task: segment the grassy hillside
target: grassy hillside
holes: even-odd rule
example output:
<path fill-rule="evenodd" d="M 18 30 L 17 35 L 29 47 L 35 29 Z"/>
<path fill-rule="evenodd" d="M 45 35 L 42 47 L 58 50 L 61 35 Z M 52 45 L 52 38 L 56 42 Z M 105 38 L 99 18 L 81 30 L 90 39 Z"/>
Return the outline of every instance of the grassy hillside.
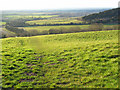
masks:
<path fill-rule="evenodd" d="M 1 52 L 2 52 L 2 73 L 3 77 L 2 82 L 2 87 L 5 88 L 11 87 L 12 88 L 45 88 L 55 88 L 53 87 L 62 88 L 117 88 L 118 86 L 118 56 L 119 58 L 118 51 L 118 30 L 113 30 L 111 31 L 106 31 L 86 32 L 76 33 L 66 34 L 48 35 L 40 36 L 28 37 L 10 38 L 2 39 L 2 44 L 3 48 Z"/>

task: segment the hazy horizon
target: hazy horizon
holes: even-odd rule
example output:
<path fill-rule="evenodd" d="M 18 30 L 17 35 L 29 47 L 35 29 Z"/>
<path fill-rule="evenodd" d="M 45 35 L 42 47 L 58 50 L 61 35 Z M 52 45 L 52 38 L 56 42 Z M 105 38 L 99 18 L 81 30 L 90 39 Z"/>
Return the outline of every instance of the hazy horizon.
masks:
<path fill-rule="evenodd" d="M 25 9 L 17 10 L 1 10 L 4 11 L 59 11 L 72 10 L 94 10 L 101 9 L 99 10 L 104 9 L 115 9 L 113 8 L 65 8 L 63 9 L 33 9 L 29 10 Z"/>
<path fill-rule="evenodd" d="M 85 1 L 79 0 L 80 1 L 76 0 L 19 0 L 21 1 L 13 0 L 5 0 L 1 1 L 2 4 L 0 6 L 0 10 L 4 11 L 5 9 L 5 11 L 8 10 L 18 10 L 16 11 L 25 10 L 58 10 L 73 9 L 92 9 L 97 8 L 97 9 L 101 8 L 99 9 L 104 8 L 117 8 L 118 6 L 118 4 L 119 0 L 83 0 Z"/>

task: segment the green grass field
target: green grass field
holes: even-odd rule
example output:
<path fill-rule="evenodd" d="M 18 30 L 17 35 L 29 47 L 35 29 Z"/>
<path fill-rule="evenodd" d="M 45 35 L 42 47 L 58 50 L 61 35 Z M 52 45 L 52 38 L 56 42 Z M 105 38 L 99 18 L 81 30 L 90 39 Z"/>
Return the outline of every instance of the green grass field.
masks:
<path fill-rule="evenodd" d="M 66 34 L 48 35 L 29 37 L 17 37 L 2 39 L 2 72 L 2 87 L 5 88 L 13 88 L 11 87 L 18 88 L 65 88 L 117 88 L 118 86 L 118 57 L 119 59 L 118 50 L 119 46 L 118 45 L 118 30 L 114 30 L 110 31 L 106 31 L 86 32 L 74 33 Z"/>
<path fill-rule="evenodd" d="M 58 15 L 36 15 L 32 14 L 34 15 L 9 15 L 4 17 L 11 18 L 29 18 L 31 17 L 36 18 L 40 18 L 38 17 L 43 18 L 47 18 L 54 17 L 58 17 Z"/>
<path fill-rule="evenodd" d="M 36 24 L 42 25 L 43 24 L 63 24 L 72 23 L 70 22 L 75 23 L 81 23 L 83 21 L 78 21 L 77 19 L 73 18 L 54 18 L 54 19 L 40 20 L 27 21 L 26 23 L 31 24 L 31 25 L 35 23 Z"/>

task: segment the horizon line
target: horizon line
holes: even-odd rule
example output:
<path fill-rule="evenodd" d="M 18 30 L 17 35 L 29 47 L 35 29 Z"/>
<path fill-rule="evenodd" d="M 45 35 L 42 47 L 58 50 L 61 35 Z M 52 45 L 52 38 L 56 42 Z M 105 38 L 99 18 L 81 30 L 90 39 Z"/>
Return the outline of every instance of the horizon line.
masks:
<path fill-rule="evenodd" d="M 109 9 L 120 8 L 118 7 L 101 7 L 103 8 L 99 7 L 95 7 L 97 8 L 63 8 L 59 9 L 61 8 L 55 9 L 14 9 L 8 10 L 10 9 L 6 10 L 0 10 L 1 11 L 45 11 L 58 10 L 79 10 L 88 9 L 86 10 L 93 9 Z"/>

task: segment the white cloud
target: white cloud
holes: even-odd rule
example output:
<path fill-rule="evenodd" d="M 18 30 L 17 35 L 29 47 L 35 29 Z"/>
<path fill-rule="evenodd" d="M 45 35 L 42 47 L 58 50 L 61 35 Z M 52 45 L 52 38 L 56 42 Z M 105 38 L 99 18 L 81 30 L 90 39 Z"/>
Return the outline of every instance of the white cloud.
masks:
<path fill-rule="evenodd" d="M 118 4 L 119 0 L 3 0 L 1 1 L 0 10 L 32 10 L 30 9 L 34 10 L 49 9 L 60 9 L 75 8 L 110 8 L 108 7 L 114 8 L 118 7 Z"/>

